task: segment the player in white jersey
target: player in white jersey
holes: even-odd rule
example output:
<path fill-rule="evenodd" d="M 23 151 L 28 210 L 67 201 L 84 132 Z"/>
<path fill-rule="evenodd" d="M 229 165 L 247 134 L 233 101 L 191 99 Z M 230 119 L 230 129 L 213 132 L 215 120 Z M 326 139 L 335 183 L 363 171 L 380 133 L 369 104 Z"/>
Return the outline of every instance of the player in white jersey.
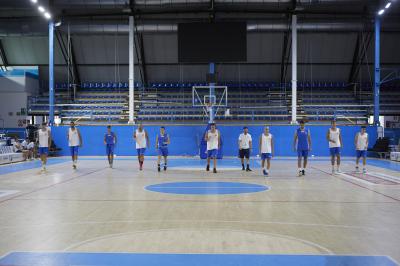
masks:
<path fill-rule="evenodd" d="M 266 177 L 267 176 L 269 175 L 270 165 L 270 161 L 274 152 L 274 145 L 273 138 L 272 134 L 270 134 L 268 125 L 264 129 L 264 131 L 260 137 L 259 142 L 259 151 L 262 162 L 261 167 L 262 165 L 263 173 Z M 267 161 L 267 165 L 265 167 L 265 161 Z"/>
<path fill-rule="evenodd" d="M 366 158 L 368 146 L 368 133 L 366 133 L 366 128 L 367 127 L 363 126 L 361 128 L 361 132 L 358 132 L 355 137 L 356 157 L 356 170 L 358 173 L 359 169 L 359 161 L 362 156 L 363 160 L 363 173 L 366 173 Z"/>
<path fill-rule="evenodd" d="M 79 147 L 82 147 L 82 139 L 81 134 L 78 128 L 76 128 L 75 124 L 72 120 L 70 123 L 70 128 L 68 129 L 67 138 L 70 149 L 73 165 L 73 169 L 76 169 L 76 166 L 78 158 L 78 151 Z"/>
<path fill-rule="evenodd" d="M 331 124 L 331 128 L 329 128 L 326 137 L 328 141 L 329 145 L 330 153 L 331 156 L 332 174 L 339 173 L 340 173 L 340 157 L 341 149 L 343 146 L 342 138 L 340 129 L 336 127 L 336 121 L 332 120 Z M 335 171 L 335 158 L 336 156 L 337 168 L 335 173 Z"/>
<path fill-rule="evenodd" d="M 210 167 L 210 161 L 212 157 L 214 165 L 213 169 L 213 173 L 217 173 L 216 166 L 216 161 L 218 153 L 218 151 L 220 148 L 220 133 L 216 128 L 215 122 L 210 125 L 210 130 L 207 131 L 204 138 L 207 143 L 207 164 L 206 171 L 209 171 Z"/>
<path fill-rule="evenodd" d="M 42 123 L 42 127 L 38 130 L 37 135 L 37 139 L 39 148 L 39 152 L 42 164 L 42 171 L 46 171 L 47 158 L 49 150 L 49 148 L 51 145 L 51 133 L 48 129 L 46 123 Z"/>
<path fill-rule="evenodd" d="M 239 156 L 241 160 L 242 166 L 242 170 L 251 171 L 249 163 L 249 160 L 252 147 L 252 138 L 250 134 L 248 132 L 248 127 L 243 127 L 243 133 L 240 134 L 238 140 L 239 152 Z M 247 165 L 245 169 L 244 162 L 244 158 L 246 158 L 246 163 Z"/>
<path fill-rule="evenodd" d="M 136 148 L 138 156 L 139 166 L 140 170 L 142 170 L 143 169 L 144 157 L 145 152 L 148 145 L 150 145 L 149 138 L 146 130 L 144 129 L 142 124 L 140 123 L 137 130 L 135 130 L 133 137 L 136 143 Z"/>

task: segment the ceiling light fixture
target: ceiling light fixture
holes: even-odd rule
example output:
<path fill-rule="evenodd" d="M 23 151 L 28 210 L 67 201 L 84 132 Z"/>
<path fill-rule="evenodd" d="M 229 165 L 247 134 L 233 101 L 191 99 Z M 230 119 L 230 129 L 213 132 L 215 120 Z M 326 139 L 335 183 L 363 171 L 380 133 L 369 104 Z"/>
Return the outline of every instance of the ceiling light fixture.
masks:
<path fill-rule="evenodd" d="M 391 5 L 393 3 L 389 2 L 388 2 L 385 7 L 387 10 Z"/>
<path fill-rule="evenodd" d="M 51 17 L 50 13 L 46 12 L 45 11 L 44 15 L 46 19 L 50 19 Z"/>
<path fill-rule="evenodd" d="M 38 10 L 42 13 L 46 12 L 45 11 L 44 7 L 40 6 L 39 5 Z"/>
<path fill-rule="evenodd" d="M 385 11 L 386 10 L 382 9 L 378 12 L 378 15 L 382 15 Z"/>

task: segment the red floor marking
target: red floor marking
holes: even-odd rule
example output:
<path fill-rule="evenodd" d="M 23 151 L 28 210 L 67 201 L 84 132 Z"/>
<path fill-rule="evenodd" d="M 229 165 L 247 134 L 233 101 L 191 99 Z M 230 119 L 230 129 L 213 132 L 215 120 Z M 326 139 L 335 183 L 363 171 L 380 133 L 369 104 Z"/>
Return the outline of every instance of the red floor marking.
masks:
<path fill-rule="evenodd" d="M 369 174 L 355 173 L 346 173 L 346 174 L 351 176 L 357 178 L 370 182 L 375 184 L 388 185 L 399 185 L 399 183 L 397 182 L 385 179 L 375 176 Z"/>
<path fill-rule="evenodd" d="M 331 176 L 335 178 L 339 179 L 345 182 L 350 183 L 354 185 L 365 189 L 371 191 L 375 193 L 383 196 L 387 198 L 389 198 L 398 202 L 400 202 L 400 199 L 390 196 L 375 190 L 369 188 L 361 185 L 357 183 L 351 181 L 347 179 L 342 178 L 334 175 L 330 175 L 332 174 L 328 172 L 315 167 L 310 167 L 313 169 L 315 169 L 321 172 Z"/>

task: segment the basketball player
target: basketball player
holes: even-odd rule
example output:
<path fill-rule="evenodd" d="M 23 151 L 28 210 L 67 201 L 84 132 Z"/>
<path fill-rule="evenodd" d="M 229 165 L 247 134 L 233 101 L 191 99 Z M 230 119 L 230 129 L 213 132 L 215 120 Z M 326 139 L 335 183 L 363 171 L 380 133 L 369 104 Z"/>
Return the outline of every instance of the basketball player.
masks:
<path fill-rule="evenodd" d="M 117 137 L 115 133 L 111 131 L 111 125 L 107 126 L 107 131 L 104 136 L 104 145 L 106 145 L 106 151 L 110 168 L 114 167 L 113 166 L 114 152 L 114 148 L 117 142 Z"/>
<path fill-rule="evenodd" d="M 144 156 L 147 146 L 148 145 L 150 145 L 149 138 L 147 133 L 145 129 L 144 131 L 143 125 L 140 123 L 137 130 L 135 130 L 133 137 L 135 139 L 136 143 L 136 149 L 137 151 L 139 164 L 140 170 L 143 170 Z"/>
<path fill-rule="evenodd" d="M 77 165 L 78 155 L 78 151 L 79 147 L 82 147 L 82 139 L 81 134 L 78 128 L 75 127 L 75 124 L 72 120 L 70 123 L 70 127 L 68 130 L 67 137 L 69 144 L 71 154 L 73 165 L 73 169 L 76 169 Z"/>
<path fill-rule="evenodd" d="M 328 131 L 326 137 L 328 141 L 330 151 L 331 159 L 332 170 L 332 174 L 339 173 L 340 173 L 340 154 L 343 142 L 342 143 L 342 138 L 340 129 L 336 127 L 336 121 L 332 119 L 331 123 L 331 127 Z M 335 173 L 335 156 L 336 158 L 337 166 L 337 170 Z"/>
<path fill-rule="evenodd" d="M 294 148 L 295 152 L 297 149 L 298 159 L 298 175 L 300 176 L 305 175 L 305 170 L 307 165 L 308 155 L 309 151 L 311 151 L 311 135 L 309 129 L 305 129 L 305 123 L 302 119 L 300 122 L 300 126 L 296 131 L 294 137 Z M 303 164 L 303 168 L 301 167 L 302 163 L 302 158 L 304 159 Z"/>
<path fill-rule="evenodd" d="M 161 160 L 161 156 L 165 157 L 164 158 L 164 166 L 163 168 L 165 172 L 167 169 L 167 162 L 168 150 L 168 146 L 170 143 L 170 138 L 168 134 L 166 134 L 164 125 L 160 129 L 160 134 L 156 136 L 156 149 L 158 152 L 158 159 L 157 163 L 158 167 L 158 172 L 160 172 L 161 168 L 160 162 Z"/>
<path fill-rule="evenodd" d="M 207 164 L 206 171 L 209 171 L 210 167 L 210 161 L 212 157 L 213 159 L 213 173 L 217 173 L 216 166 L 216 160 L 218 153 L 219 148 L 220 150 L 220 134 L 216 127 L 215 123 L 210 124 L 210 130 L 207 131 L 205 135 L 205 140 L 207 143 Z"/>
<path fill-rule="evenodd" d="M 274 152 L 273 136 L 270 134 L 268 125 L 264 129 L 264 131 L 260 137 L 259 142 L 259 146 L 260 156 L 262 161 L 261 165 L 263 170 L 263 174 L 266 176 L 270 175 L 269 174 L 270 166 L 270 161 Z M 265 161 L 267 161 L 267 165 L 265 167 Z"/>
<path fill-rule="evenodd" d="M 40 171 L 44 172 L 46 171 L 47 157 L 48 156 L 49 148 L 51 145 L 51 132 L 49 131 L 47 127 L 47 123 L 43 122 L 45 123 L 42 123 L 41 129 L 38 130 L 38 135 L 39 151 L 40 157 L 42 164 L 42 170 Z"/>
<path fill-rule="evenodd" d="M 362 156 L 363 162 L 363 173 L 366 173 L 366 159 L 368 144 L 368 133 L 366 133 L 366 128 L 367 127 L 363 126 L 361 128 L 361 132 L 358 132 L 355 137 L 356 157 L 356 171 L 359 172 L 359 161 Z"/>
<path fill-rule="evenodd" d="M 239 156 L 241 160 L 242 166 L 242 170 L 251 171 L 249 164 L 250 152 L 252 148 L 252 138 L 250 134 L 248 132 L 248 127 L 243 127 L 243 133 L 240 134 L 238 140 L 239 152 Z M 246 169 L 244 163 L 244 162 L 244 158 L 246 158 Z"/>

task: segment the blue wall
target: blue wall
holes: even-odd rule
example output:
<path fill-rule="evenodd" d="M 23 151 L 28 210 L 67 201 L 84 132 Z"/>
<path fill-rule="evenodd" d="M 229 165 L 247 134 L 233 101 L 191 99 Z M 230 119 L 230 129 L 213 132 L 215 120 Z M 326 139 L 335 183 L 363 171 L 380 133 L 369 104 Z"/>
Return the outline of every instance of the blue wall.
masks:
<path fill-rule="evenodd" d="M 198 148 L 206 126 L 191 126 L 167 126 L 166 129 L 171 138 L 170 155 L 198 155 Z M 106 126 L 80 126 L 79 128 L 83 137 L 83 146 L 80 150 L 80 155 L 105 155 L 105 148 L 103 142 L 104 133 L 106 132 Z M 275 139 L 275 156 L 295 156 L 296 154 L 293 150 L 293 137 L 296 127 L 288 125 L 286 126 L 271 126 L 270 130 Z M 133 127 L 129 126 L 115 126 L 111 129 L 117 134 L 118 142 L 115 151 L 117 155 L 127 156 L 136 155 L 135 145 L 133 138 Z M 236 156 L 238 152 L 237 149 L 237 139 L 243 128 L 239 126 L 218 126 L 222 136 L 224 144 L 224 156 Z M 313 145 L 313 150 L 311 154 L 318 156 L 329 156 L 328 144 L 326 138 L 326 132 L 330 126 L 309 126 L 311 133 Z M 344 145 L 342 152 L 342 156 L 352 156 L 355 154 L 354 149 L 354 135 L 360 130 L 360 126 L 341 126 Z M 68 127 L 64 126 L 52 127 L 52 135 L 56 145 L 62 149 L 61 155 L 69 155 L 68 145 L 66 135 Z M 148 155 L 156 155 L 155 145 L 155 137 L 159 130 L 159 126 L 145 126 L 150 138 L 151 146 L 146 153 Z M 263 130 L 263 126 L 249 126 L 249 132 L 253 135 L 254 149 L 253 156 L 258 150 L 258 139 Z M 375 142 L 377 134 L 375 127 L 368 127 L 367 131 L 370 137 L 370 146 L 372 147 Z"/>

